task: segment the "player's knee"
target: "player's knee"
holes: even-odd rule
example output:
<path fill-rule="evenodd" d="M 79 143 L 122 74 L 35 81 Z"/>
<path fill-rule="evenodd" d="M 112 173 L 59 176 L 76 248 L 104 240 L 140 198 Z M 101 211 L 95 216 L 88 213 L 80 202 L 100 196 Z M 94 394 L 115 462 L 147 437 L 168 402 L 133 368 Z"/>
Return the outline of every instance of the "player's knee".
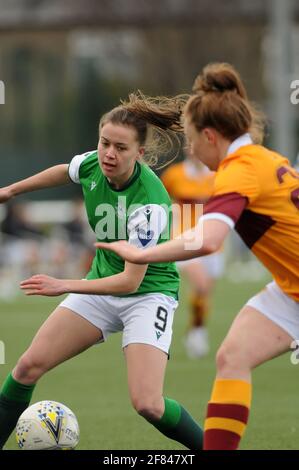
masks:
<path fill-rule="evenodd" d="M 45 365 L 39 360 L 31 356 L 30 354 L 24 353 L 18 361 L 15 368 L 13 372 L 14 377 L 16 380 L 26 384 L 32 384 L 36 383 L 39 378 L 45 373 L 46 369 Z"/>
<path fill-rule="evenodd" d="M 136 398 L 132 400 L 133 407 L 134 407 L 138 414 L 147 419 L 151 421 L 152 420 L 159 420 L 163 414 L 163 409 L 160 400 L 151 398 L 152 397 L 136 397 Z"/>
<path fill-rule="evenodd" d="M 237 372 L 248 368 L 247 360 L 244 360 L 244 354 L 242 354 L 242 350 L 239 344 L 228 343 L 222 345 L 219 349 L 216 355 L 216 362 L 217 372 L 224 376 L 226 375 L 231 376 Z"/>

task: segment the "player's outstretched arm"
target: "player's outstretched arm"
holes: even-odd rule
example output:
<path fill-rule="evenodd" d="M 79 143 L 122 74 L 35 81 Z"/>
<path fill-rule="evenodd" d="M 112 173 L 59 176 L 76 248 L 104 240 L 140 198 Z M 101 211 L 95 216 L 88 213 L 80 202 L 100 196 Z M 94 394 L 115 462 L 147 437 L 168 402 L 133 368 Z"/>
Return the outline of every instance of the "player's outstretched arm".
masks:
<path fill-rule="evenodd" d="M 30 177 L 12 184 L 6 187 L 0 188 L 0 203 L 4 203 L 8 201 L 16 195 L 37 190 L 47 188 L 64 185 L 70 183 L 71 181 L 68 174 L 68 164 L 61 164 L 49 168 Z"/>
<path fill-rule="evenodd" d="M 194 229 L 184 232 L 180 238 L 173 240 L 142 250 L 132 245 L 125 241 L 111 242 L 113 243 L 98 242 L 94 244 L 97 248 L 109 250 L 115 253 L 124 259 L 132 263 L 139 264 L 143 264 L 176 261 L 186 260 L 210 254 L 219 250 L 224 240 L 230 229 L 229 225 L 222 221 L 214 219 L 206 220 L 203 224 L 198 224 Z"/>

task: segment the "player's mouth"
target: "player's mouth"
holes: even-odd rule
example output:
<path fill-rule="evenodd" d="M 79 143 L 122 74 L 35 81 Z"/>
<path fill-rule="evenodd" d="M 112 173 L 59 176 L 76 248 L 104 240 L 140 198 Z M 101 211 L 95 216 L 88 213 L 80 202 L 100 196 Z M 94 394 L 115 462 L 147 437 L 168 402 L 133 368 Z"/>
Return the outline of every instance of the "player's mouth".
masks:
<path fill-rule="evenodd" d="M 111 171 L 116 168 L 116 164 L 112 164 L 107 162 L 102 162 L 102 167 L 104 170 Z"/>

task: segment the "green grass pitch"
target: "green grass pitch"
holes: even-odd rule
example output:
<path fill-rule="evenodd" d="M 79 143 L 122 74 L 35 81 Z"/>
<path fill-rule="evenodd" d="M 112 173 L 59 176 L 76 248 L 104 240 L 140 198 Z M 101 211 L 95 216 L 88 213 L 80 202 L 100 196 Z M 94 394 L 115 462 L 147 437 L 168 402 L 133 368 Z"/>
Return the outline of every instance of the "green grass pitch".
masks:
<path fill-rule="evenodd" d="M 164 437 L 137 414 L 131 407 L 127 390 L 125 366 L 121 348 L 121 335 L 111 336 L 106 344 L 95 347 L 55 369 L 42 378 L 35 391 L 33 402 L 45 399 L 60 401 L 70 407 L 76 414 L 80 425 L 81 437 L 78 449 L 175 449 L 183 449 L 180 445 Z M 198 421 L 202 424 L 215 373 L 214 359 L 215 353 L 233 318 L 245 301 L 262 287 L 266 281 L 235 284 L 223 279 L 216 288 L 209 328 L 211 341 L 211 353 L 203 360 L 191 360 L 186 357 L 182 340 L 187 325 L 186 296 L 183 283 L 180 306 L 176 313 L 173 342 L 165 382 L 165 395 L 177 399 L 188 409 Z M 248 429 L 242 442 L 241 449 L 299 449 L 299 416 L 298 377 L 299 367 L 291 364 L 289 353 L 255 370 L 253 379 L 254 387 L 253 402 Z M 59 299 L 52 299 L 20 296 L 17 301 L 10 303 L 0 302 L 0 339 L 5 343 L 6 365 L 0 365 L 0 382 L 14 366 L 18 357 L 26 348 L 35 331 L 55 306 Z M 6 449 L 16 449 L 15 439 L 13 435 L 7 444 Z"/>

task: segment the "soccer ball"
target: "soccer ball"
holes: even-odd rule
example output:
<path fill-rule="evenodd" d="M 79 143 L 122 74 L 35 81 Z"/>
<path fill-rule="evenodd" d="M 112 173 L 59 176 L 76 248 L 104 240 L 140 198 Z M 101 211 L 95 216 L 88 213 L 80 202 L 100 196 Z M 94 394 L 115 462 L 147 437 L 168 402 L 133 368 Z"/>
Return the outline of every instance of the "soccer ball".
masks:
<path fill-rule="evenodd" d="M 32 405 L 25 410 L 19 418 L 16 428 L 16 437 L 19 448 L 23 450 L 63 450 L 75 448 L 79 441 L 79 426 L 76 417 L 72 411 L 63 404 L 53 401 L 42 401 Z"/>

